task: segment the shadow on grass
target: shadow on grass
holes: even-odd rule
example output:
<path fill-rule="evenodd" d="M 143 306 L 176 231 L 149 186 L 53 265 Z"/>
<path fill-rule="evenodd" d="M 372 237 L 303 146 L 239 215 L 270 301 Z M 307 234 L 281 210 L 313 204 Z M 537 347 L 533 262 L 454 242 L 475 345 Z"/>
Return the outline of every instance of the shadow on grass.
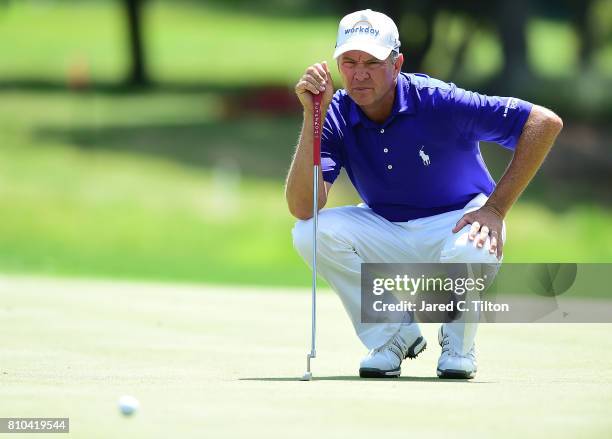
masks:
<path fill-rule="evenodd" d="M 395 382 L 399 381 L 410 382 L 439 382 L 460 383 L 483 384 L 491 384 L 496 382 L 486 381 L 476 381 L 469 379 L 441 379 L 437 377 L 411 377 L 385 378 L 380 379 L 374 378 L 361 378 L 357 376 L 323 376 L 319 377 L 313 377 L 311 381 L 364 381 L 387 382 Z M 240 381 L 281 382 L 298 382 L 303 381 L 298 377 L 250 377 L 248 378 L 239 378 Z"/>
<path fill-rule="evenodd" d="M 104 150 L 151 156 L 202 169 L 215 169 L 221 166 L 236 168 L 245 176 L 268 178 L 282 180 L 287 173 L 300 127 L 300 118 L 283 116 L 244 116 L 216 121 L 199 121 L 175 123 L 146 123 L 126 125 L 74 126 L 43 126 L 35 129 L 34 136 L 38 144 L 43 145 L 50 141 L 74 145 L 83 150 Z M 565 148 L 565 156 L 572 157 L 572 162 L 581 164 L 573 172 L 568 171 L 569 164 L 562 157 L 549 159 L 544 165 L 541 176 L 533 181 L 523 198 L 538 202 L 561 212 L 569 208 L 578 200 L 595 202 L 604 205 L 611 205 L 609 192 L 605 188 L 610 186 L 610 162 L 605 160 L 585 159 L 573 154 L 571 148 Z M 511 153 L 494 144 L 484 144 L 483 151 L 488 168 L 495 179 L 499 179 L 511 158 Z M 561 175 L 565 175 L 566 181 L 561 180 Z"/>
<path fill-rule="evenodd" d="M 151 123 L 136 119 L 138 123 L 112 123 L 98 119 L 92 105 L 89 118 L 80 113 L 73 124 L 34 127 L 34 138 L 41 146 L 50 141 L 73 145 L 85 150 L 109 150 L 158 157 L 184 165 L 207 169 L 228 167 L 232 170 L 238 168 L 242 175 L 283 180 L 289 166 L 301 123 L 296 101 L 292 91 L 281 85 L 237 86 L 217 86 L 202 84 L 174 84 L 168 83 L 145 89 L 138 89 L 109 84 L 99 84 L 88 90 L 81 92 L 81 96 L 110 95 L 153 95 L 166 92 L 217 97 L 216 106 L 211 110 L 216 121 L 200 120 L 197 115 L 186 113 L 190 120 L 170 123 L 156 121 Z M 612 183 L 612 155 L 608 146 L 611 134 L 609 130 L 586 124 L 568 123 L 557 145 L 522 198 L 541 203 L 559 212 L 569 209 L 578 200 L 612 207 L 612 200 L 607 189 Z M 500 179 L 513 154 L 496 145 L 483 142 L 482 153 L 494 180 Z M 74 96 L 79 93 L 67 91 L 64 85 L 57 83 L 8 81 L 0 83 L 0 92 L 10 90 L 33 90 L 41 92 L 56 92 Z"/>
<path fill-rule="evenodd" d="M 65 82 L 51 79 L 3 78 L 0 82 L 0 93 L 4 92 L 19 91 L 66 94 L 71 93 L 85 94 L 92 93 L 104 95 L 115 95 L 152 94 L 162 92 L 176 93 L 190 95 L 197 93 L 244 94 L 255 89 L 283 86 L 293 89 L 293 84 L 259 83 L 253 85 L 235 84 L 213 84 L 202 82 L 191 82 L 187 81 L 175 82 L 169 81 L 163 82 L 153 82 L 148 85 L 142 86 L 132 85 L 125 83 L 106 81 L 99 81 L 90 84 L 86 87 L 81 89 L 73 89 Z"/>
<path fill-rule="evenodd" d="M 72 127 L 44 127 L 36 129 L 34 135 L 40 145 L 46 142 L 60 142 L 74 145 L 84 150 L 106 150 L 157 157 L 184 165 L 209 169 L 228 163 L 239 168 L 241 173 L 252 176 L 282 179 L 284 177 L 292 156 L 299 128 L 299 121 L 295 118 L 254 117 L 254 118 L 213 122 L 198 122 L 174 124 L 148 124 L 126 126 Z"/>
<path fill-rule="evenodd" d="M 470 82 L 468 77 L 463 80 L 461 86 L 492 95 L 509 96 L 514 95 L 532 102 L 552 108 L 566 119 L 606 127 L 612 115 L 612 100 L 603 98 L 595 100 L 585 96 L 581 97 L 582 104 L 576 104 L 576 97 L 582 95 L 581 86 L 585 79 L 579 75 L 574 80 L 543 78 L 535 78 L 527 83 L 521 81 L 518 89 L 514 89 L 506 79 L 499 82 Z M 212 83 L 204 81 L 155 81 L 143 86 L 135 86 L 124 82 L 98 81 L 91 83 L 84 89 L 76 91 L 82 93 L 95 93 L 107 95 L 122 95 L 140 93 L 172 92 L 190 95 L 194 93 L 217 93 L 235 95 L 243 95 L 255 89 L 274 87 L 283 87 L 293 91 L 293 83 L 271 82 L 265 81 L 247 84 L 219 83 Z M 0 93 L 8 91 L 35 91 L 49 93 L 63 93 L 72 92 L 66 81 L 41 78 L 5 77 L 0 82 Z M 603 77 L 598 80 L 605 86 L 610 82 Z M 601 87 L 601 93 L 610 93 L 605 87 Z"/>

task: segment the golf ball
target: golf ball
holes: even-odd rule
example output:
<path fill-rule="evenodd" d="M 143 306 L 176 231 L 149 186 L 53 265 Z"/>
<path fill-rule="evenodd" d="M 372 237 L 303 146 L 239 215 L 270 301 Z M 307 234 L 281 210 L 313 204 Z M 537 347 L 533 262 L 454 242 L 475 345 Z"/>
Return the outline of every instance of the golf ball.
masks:
<path fill-rule="evenodd" d="M 129 395 L 125 395 L 120 397 L 118 402 L 118 406 L 122 414 L 128 416 L 133 414 L 139 407 L 139 403 L 137 399 Z"/>

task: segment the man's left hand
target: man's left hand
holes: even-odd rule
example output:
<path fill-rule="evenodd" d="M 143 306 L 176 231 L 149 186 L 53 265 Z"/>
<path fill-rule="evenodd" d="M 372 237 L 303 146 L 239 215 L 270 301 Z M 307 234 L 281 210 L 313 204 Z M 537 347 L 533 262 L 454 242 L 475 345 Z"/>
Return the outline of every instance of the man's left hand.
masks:
<path fill-rule="evenodd" d="M 498 259 L 501 258 L 503 250 L 502 230 L 503 224 L 503 218 L 497 211 L 485 205 L 478 210 L 465 214 L 457 223 L 451 232 L 456 233 L 463 229 L 466 225 L 471 224 L 468 236 L 469 241 L 474 241 L 474 245 L 479 248 L 483 247 L 486 241 L 487 237 L 490 237 L 490 254 L 496 253 Z"/>

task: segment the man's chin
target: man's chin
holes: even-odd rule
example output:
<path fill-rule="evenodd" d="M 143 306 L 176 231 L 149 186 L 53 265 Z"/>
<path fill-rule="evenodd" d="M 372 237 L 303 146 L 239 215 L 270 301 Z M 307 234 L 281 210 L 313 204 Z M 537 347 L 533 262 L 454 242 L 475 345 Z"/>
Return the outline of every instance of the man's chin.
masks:
<path fill-rule="evenodd" d="M 362 91 L 352 91 L 348 94 L 356 104 L 360 106 L 366 106 L 372 104 L 374 100 L 374 97 L 371 91 L 364 92 Z"/>

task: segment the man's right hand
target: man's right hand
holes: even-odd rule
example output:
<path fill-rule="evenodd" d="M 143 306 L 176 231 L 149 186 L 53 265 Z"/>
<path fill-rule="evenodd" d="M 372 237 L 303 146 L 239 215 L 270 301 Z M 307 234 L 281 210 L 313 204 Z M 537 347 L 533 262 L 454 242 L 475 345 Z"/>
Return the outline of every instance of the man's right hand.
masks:
<path fill-rule="evenodd" d="M 311 113 L 313 109 L 313 105 L 312 94 L 316 94 L 323 93 L 321 105 L 325 113 L 332 99 L 334 92 L 331 76 L 326 61 L 314 64 L 307 68 L 304 74 L 295 86 L 295 92 L 303 107 L 306 112 Z"/>

